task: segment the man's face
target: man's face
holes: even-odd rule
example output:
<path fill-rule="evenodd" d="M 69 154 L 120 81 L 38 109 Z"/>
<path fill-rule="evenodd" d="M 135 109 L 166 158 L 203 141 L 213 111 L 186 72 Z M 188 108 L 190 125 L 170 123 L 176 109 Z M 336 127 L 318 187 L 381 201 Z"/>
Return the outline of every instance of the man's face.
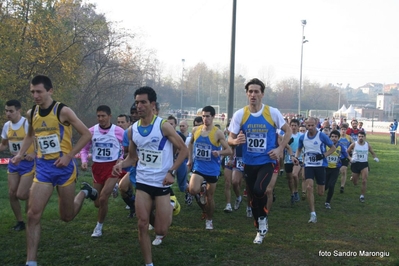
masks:
<path fill-rule="evenodd" d="M 117 120 L 117 125 L 123 129 L 125 130 L 129 127 L 129 123 L 127 122 L 126 117 L 122 116 L 124 117 L 118 117 Z"/>
<path fill-rule="evenodd" d="M 297 124 L 295 123 L 291 123 L 290 125 L 292 132 L 292 133 L 296 134 L 298 132 L 298 128 L 299 128 Z"/>
<path fill-rule="evenodd" d="M 331 134 L 330 138 L 335 145 L 337 143 L 339 138 L 338 135 L 332 134 Z"/>
<path fill-rule="evenodd" d="M 359 122 L 354 121 L 353 120 L 351 124 L 353 129 L 357 129 L 358 123 Z"/>
<path fill-rule="evenodd" d="M 102 111 L 98 111 L 97 114 L 97 118 L 99 125 L 103 128 L 109 127 L 111 124 L 111 115 L 108 115 L 106 112 Z"/>
<path fill-rule="evenodd" d="M 139 94 L 141 95 L 136 95 L 135 101 L 137 108 L 138 115 L 140 118 L 144 118 L 152 115 L 155 109 L 155 102 L 151 103 L 148 98 L 148 95 L 146 94 Z"/>
<path fill-rule="evenodd" d="M 53 88 L 48 91 L 45 89 L 43 84 L 33 85 L 31 83 L 30 87 L 30 91 L 33 97 L 35 104 L 39 105 L 43 105 L 44 104 L 48 101 L 51 96 L 53 92 Z"/>
<path fill-rule="evenodd" d="M 174 119 L 168 119 L 167 121 L 171 124 L 174 129 L 176 128 L 176 124 Z"/>
<path fill-rule="evenodd" d="M 313 119 L 308 119 L 305 124 L 306 124 L 306 127 L 309 133 L 313 134 L 312 135 L 316 133 L 316 121 Z"/>
<path fill-rule="evenodd" d="M 132 124 L 139 120 L 140 116 L 139 118 L 138 113 L 136 109 L 132 109 L 130 114 L 131 122 Z"/>
<path fill-rule="evenodd" d="M 206 126 L 208 126 L 212 124 L 213 122 L 214 117 L 212 117 L 210 112 L 204 112 L 203 110 L 202 115 L 203 124 Z"/>
<path fill-rule="evenodd" d="M 347 128 L 340 128 L 341 136 L 345 136 L 346 134 Z"/>
<path fill-rule="evenodd" d="M 186 121 L 181 121 L 179 125 L 180 131 L 180 132 L 184 134 L 185 133 L 186 133 L 188 129 L 188 125 Z"/>
<path fill-rule="evenodd" d="M 261 104 L 262 100 L 262 99 L 264 95 L 261 91 L 261 86 L 256 84 L 251 84 L 250 86 L 249 84 L 248 91 L 246 92 L 250 105 L 256 106 L 255 105 Z"/>
<path fill-rule="evenodd" d="M 330 129 L 328 128 L 324 128 L 323 130 L 323 134 L 324 133 L 328 136 L 330 133 Z"/>
<path fill-rule="evenodd" d="M 358 142 L 359 144 L 363 144 L 365 141 L 365 137 L 366 139 L 365 135 L 361 134 L 358 134 Z"/>
<path fill-rule="evenodd" d="M 16 110 L 15 106 L 5 106 L 5 110 L 6 116 L 8 120 L 14 123 L 19 122 L 17 121 L 16 121 L 20 115 L 20 110 Z"/>
<path fill-rule="evenodd" d="M 299 129 L 300 134 L 301 133 L 305 133 L 306 132 L 306 128 L 303 126 L 302 125 Z"/>

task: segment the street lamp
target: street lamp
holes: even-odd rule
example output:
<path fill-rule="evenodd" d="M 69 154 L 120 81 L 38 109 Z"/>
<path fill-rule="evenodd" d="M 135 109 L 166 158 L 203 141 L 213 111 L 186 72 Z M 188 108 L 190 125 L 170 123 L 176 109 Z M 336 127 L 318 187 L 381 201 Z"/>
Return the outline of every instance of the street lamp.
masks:
<path fill-rule="evenodd" d="M 307 23 L 306 20 L 301 20 L 302 26 L 302 31 L 301 48 L 301 55 L 300 72 L 299 90 L 298 93 L 298 115 L 300 115 L 301 109 L 301 98 L 302 80 L 302 74 L 303 56 L 303 44 L 309 41 L 307 40 L 305 40 L 304 31 L 304 29 Z"/>
<path fill-rule="evenodd" d="M 185 59 L 182 59 L 182 69 L 181 84 L 181 100 L 180 107 L 182 118 L 183 116 L 183 81 L 184 71 L 184 67 Z"/>
<path fill-rule="evenodd" d="M 338 103 L 338 110 L 339 110 L 341 106 L 340 107 L 341 102 L 340 104 L 341 100 L 341 89 L 342 83 L 336 83 L 338 87 L 339 96 Z"/>

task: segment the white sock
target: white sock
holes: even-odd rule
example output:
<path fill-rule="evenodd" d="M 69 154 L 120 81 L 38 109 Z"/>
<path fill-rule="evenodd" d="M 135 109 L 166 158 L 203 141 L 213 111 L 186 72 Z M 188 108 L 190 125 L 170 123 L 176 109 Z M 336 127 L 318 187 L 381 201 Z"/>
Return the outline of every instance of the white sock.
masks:
<path fill-rule="evenodd" d="M 316 215 L 316 212 L 311 212 L 311 215 Z"/>
<path fill-rule="evenodd" d="M 102 230 L 103 224 L 104 223 L 101 223 L 97 222 L 96 228 L 99 228 L 97 229 Z"/>
<path fill-rule="evenodd" d="M 35 261 L 27 261 L 26 264 L 26 266 L 37 266 L 37 262 Z"/>
<path fill-rule="evenodd" d="M 84 192 L 86 198 L 88 195 L 88 191 L 86 190 L 82 190 L 80 191 Z"/>
<path fill-rule="evenodd" d="M 146 264 L 146 266 L 154 266 L 153 263 L 148 263 L 150 264 Z"/>

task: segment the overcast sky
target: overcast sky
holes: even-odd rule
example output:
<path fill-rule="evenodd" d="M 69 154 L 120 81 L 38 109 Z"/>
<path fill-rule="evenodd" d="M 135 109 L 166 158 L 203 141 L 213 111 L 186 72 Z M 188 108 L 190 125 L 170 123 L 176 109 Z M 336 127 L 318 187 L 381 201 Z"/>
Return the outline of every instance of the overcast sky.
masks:
<path fill-rule="evenodd" d="M 308 42 L 304 44 L 303 61 L 303 78 L 319 82 L 323 85 L 327 83 L 341 83 L 355 88 L 370 82 L 376 82 L 386 84 L 399 82 L 399 22 L 398 18 L 399 0 L 279 0 L 237 0 L 236 61 L 236 72 L 248 78 L 267 76 L 267 69 L 271 69 L 274 74 L 273 82 L 286 78 L 299 78 L 300 72 L 302 28 L 301 20 L 306 20 L 305 35 Z M 96 4 L 98 12 L 105 13 L 108 20 L 119 21 L 121 26 L 141 35 L 146 47 L 156 50 L 158 59 L 169 69 L 177 73 L 181 71 L 183 58 L 187 67 L 191 67 L 200 62 L 206 63 L 210 68 L 221 69 L 229 67 L 230 61 L 232 6 L 234 0 L 86 0 Z"/>

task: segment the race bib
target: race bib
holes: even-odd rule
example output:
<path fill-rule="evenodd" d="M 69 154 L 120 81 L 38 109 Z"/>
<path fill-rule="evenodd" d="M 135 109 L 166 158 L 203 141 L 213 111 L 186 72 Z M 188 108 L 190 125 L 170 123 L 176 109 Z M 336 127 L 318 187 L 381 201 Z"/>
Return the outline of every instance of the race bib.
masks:
<path fill-rule="evenodd" d="M 161 167 L 162 169 L 162 151 L 154 150 L 140 149 L 139 152 L 139 158 L 140 164 L 147 167 L 160 169 Z"/>
<path fill-rule="evenodd" d="M 237 157 L 236 160 L 236 168 L 240 170 L 240 171 L 244 171 L 244 164 L 242 158 L 243 157 Z"/>
<path fill-rule="evenodd" d="M 212 146 L 209 144 L 201 143 L 197 143 L 195 147 L 195 159 L 198 160 L 207 161 L 211 161 L 212 150 Z"/>
<path fill-rule="evenodd" d="M 339 160 L 339 157 L 337 156 L 333 156 L 331 155 L 326 157 L 329 164 L 337 164 Z"/>
<path fill-rule="evenodd" d="M 22 141 L 9 141 L 9 146 L 10 152 L 12 155 L 16 155 L 19 151 L 20 150 L 22 145 Z"/>
<path fill-rule="evenodd" d="M 267 144 L 267 137 L 266 133 L 246 133 L 246 137 L 247 149 L 248 152 L 257 153 L 264 153 L 266 152 Z"/>
<path fill-rule="evenodd" d="M 357 161 L 361 161 L 364 162 L 368 160 L 368 150 L 357 150 L 356 153 L 356 159 Z"/>
<path fill-rule="evenodd" d="M 111 143 L 101 143 L 97 142 L 96 144 L 95 142 L 95 146 L 93 150 L 93 153 L 96 159 L 100 161 L 112 161 L 113 157 L 112 159 L 111 151 L 113 147 L 113 144 Z"/>
<path fill-rule="evenodd" d="M 56 153 L 61 151 L 60 143 L 57 135 L 55 134 L 51 134 L 53 135 L 46 136 L 42 136 L 37 138 L 39 148 L 42 154 L 49 154 Z"/>
<path fill-rule="evenodd" d="M 316 157 L 317 153 L 306 153 L 305 156 L 305 164 L 308 166 L 321 166 L 323 162 L 323 160 L 316 160 Z"/>

